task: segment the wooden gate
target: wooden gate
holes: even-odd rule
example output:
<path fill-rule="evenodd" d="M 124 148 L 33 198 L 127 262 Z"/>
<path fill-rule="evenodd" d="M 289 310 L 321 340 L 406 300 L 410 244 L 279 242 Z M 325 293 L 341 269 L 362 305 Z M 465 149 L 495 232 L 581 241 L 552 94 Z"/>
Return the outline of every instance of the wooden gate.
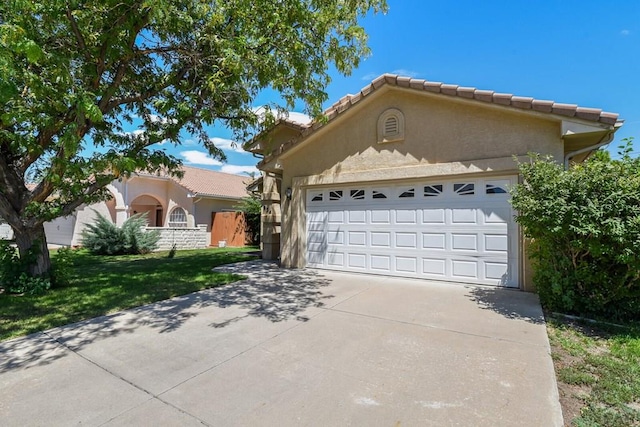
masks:
<path fill-rule="evenodd" d="M 246 224 L 243 212 L 212 212 L 211 227 L 211 246 L 219 246 L 220 242 L 225 241 L 227 246 L 240 247 L 246 245 L 246 232 L 245 234 Z"/>

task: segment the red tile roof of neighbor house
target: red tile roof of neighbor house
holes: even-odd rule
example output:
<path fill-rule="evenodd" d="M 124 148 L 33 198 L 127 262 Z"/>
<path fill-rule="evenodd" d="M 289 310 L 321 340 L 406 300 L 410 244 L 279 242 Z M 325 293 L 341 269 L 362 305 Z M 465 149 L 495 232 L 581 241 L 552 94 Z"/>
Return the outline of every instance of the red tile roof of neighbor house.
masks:
<path fill-rule="evenodd" d="M 252 178 L 248 176 L 243 176 L 183 165 L 181 168 L 184 174 L 182 178 L 163 175 L 159 177 L 172 180 L 186 189 L 197 197 L 215 197 L 240 199 L 247 196 L 247 184 L 251 182 Z M 150 174 L 140 173 L 139 176 L 157 176 Z"/>
<path fill-rule="evenodd" d="M 246 186 L 252 179 L 251 177 L 232 174 L 187 166 L 182 166 L 184 174 L 182 178 L 170 178 L 187 189 L 191 192 L 203 196 L 217 196 L 233 198 L 242 198 L 247 196 L 247 191 Z"/>
<path fill-rule="evenodd" d="M 298 123 L 292 123 L 286 119 L 280 119 L 278 123 L 285 123 L 301 129 L 300 136 L 283 144 L 270 155 L 265 157 L 265 160 L 270 159 L 282 153 L 320 128 L 324 126 L 374 92 L 386 85 L 451 97 L 456 97 L 474 101 L 494 104 L 503 107 L 574 118 L 613 126 L 620 122 L 617 113 L 605 112 L 600 109 L 581 107 L 574 104 L 565 104 L 547 100 L 543 100 L 486 90 L 418 79 L 391 74 L 383 74 L 375 79 L 355 95 L 349 94 L 343 97 L 322 113 L 327 119 L 323 121 L 313 121 L 306 125 Z"/>

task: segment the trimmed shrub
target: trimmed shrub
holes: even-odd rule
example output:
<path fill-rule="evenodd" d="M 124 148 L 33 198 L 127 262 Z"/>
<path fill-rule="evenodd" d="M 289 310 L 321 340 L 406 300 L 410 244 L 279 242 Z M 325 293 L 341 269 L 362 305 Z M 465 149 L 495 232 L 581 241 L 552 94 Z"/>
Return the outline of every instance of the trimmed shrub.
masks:
<path fill-rule="evenodd" d="M 132 216 L 123 223 L 122 227 L 118 227 L 100 213 L 96 212 L 97 216 L 94 224 L 87 224 L 87 228 L 83 232 L 83 246 L 87 248 L 91 253 L 98 255 L 109 255 L 142 254 L 148 253 L 157 248 L 157 243 L 159 239 L 159 233 L 156 231 L 146 231 L 146 213 L 137 214 Z"/>
<path fill-rule="evenodd" d="M 611 160 L 607 152 L 599 152 L 589 160 L 566 171 L 551 159 L 531 154 L 531 162 L 520 164 L 520 170 L 525 182 L 512 188 L 512 205 L 517 211 L 516 221 L 522 226 L 525 236 L 531 239 L 529 254 L 535 266 L 533 279 L 542 302 L 546 309 L 593 317 L 626 320 L 640 317 L 640 160 L 630 158 L 631 144 L 622 147 L 621 160 Z"/>

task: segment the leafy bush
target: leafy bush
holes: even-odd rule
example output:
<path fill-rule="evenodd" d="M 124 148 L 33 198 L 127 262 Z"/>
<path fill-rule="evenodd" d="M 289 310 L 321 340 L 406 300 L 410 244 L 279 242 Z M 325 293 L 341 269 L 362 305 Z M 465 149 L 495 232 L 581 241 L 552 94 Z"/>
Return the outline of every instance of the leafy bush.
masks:
<path fill-rule="evenodd" d="M 50 289 L 51 283 L 49 279 L 44 277 L 35 277 L 31 276 L 26 273 L 22 273 L 8 286 L 8 292 L 11 293 L 33 295 L 41 294 Z"/>
<path fill-rule="evenodd" d="M 16 279 L 20 276 L 21 273 L 26 271 L 23 267 L 18 254 L 17 248 L 11 245 L 8 241 L 0 240 L 0 285 L 6 288 Z"/>
<path fill-rule="evenodd" d="M 596 317 L 604 317 L 622 320 L 640 317 L 640 160 L 630 158 L 631 144 L 628 140 L 619 160 L 611 160 L 606 152 L 600 152 L 584 163 L 574 166 L 567 171 L 549 158 L 532 155 L 532 162 L 519 165 L 525 182 L 512 189 L 512 205 L 518 212 L 516 219 L 531 242 L 529 254 L 535 264 L 534 281 L 541 300 L 545 307 L 552 310 Z"/>
<path fill-rule="evenodd" d="M 0 287 L 4 288 L 8 293 L 12 293 L 32 295 L 42 293 L 50 288 L 50 280 L 46 277 L 33 277 L 28 274 L 28 267 L 37 254 L 36 249 L 32 250 L 23 257 L 20 257 L 16 248 L 6 241 L 0 241 Z M 33 247 L 39 247 L 39 244 Z"/>
<path fill-rule="evenodd" d="M 262 205 L 260 195 L 253 194 L 242 199 L 240 203 L 236 207 L 237 210 L 244 213 L 246 224 L 246 231 L 250 239 L 253 244 L 260 244 L 260 238 L 261 217 Z"/>
<path fill-rule="evenodd" d="M 73 257 L 74 251 L 70 248 L 64 247 L 57 250 L 52 260 L 51 281 L 54 286 L 64 286 L 69 284 L 73 273 L 73 266 L 74 262 Z"/>
<path fill-rule="evenodd" d="M 144 254 L 150 252 L 156 248 L 159 237 L 158 231 L 147 231 L 144 229 L 146 225 L 146 213 L 137 214 L 132 216 L 123 223 L 122 227 L 118 227 L 100 213 L 96 212 L 97 216 L 94 224 L 87 224 L 87 228 L 83 232 L 83 246 L 87 248 L 92 254 L 102 255 Z"/>

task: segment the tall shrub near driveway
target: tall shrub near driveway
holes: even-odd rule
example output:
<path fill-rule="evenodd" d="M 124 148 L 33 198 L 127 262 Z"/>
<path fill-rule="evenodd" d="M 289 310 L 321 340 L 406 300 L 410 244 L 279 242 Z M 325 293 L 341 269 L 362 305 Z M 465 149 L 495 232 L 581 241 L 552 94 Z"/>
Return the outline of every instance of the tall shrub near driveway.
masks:
<path fill-rule="evenodd" d="M 629 140 L 622 148 L 621 158 L 613 161 L 606 152 L 599 152 L 590 159 L 567 170 L 549 158 L 531 155 L 531 162 L 519 164 L 523 182 L 512 189 L 512 205 L 518 212 L 516 219 L 531 242 L 529 254 L 535 264 L 534 281 L 543 305 L 550 310 L 622 320 L 640 317 L 640 159 L 630 158 L 631 144 Z"/>

